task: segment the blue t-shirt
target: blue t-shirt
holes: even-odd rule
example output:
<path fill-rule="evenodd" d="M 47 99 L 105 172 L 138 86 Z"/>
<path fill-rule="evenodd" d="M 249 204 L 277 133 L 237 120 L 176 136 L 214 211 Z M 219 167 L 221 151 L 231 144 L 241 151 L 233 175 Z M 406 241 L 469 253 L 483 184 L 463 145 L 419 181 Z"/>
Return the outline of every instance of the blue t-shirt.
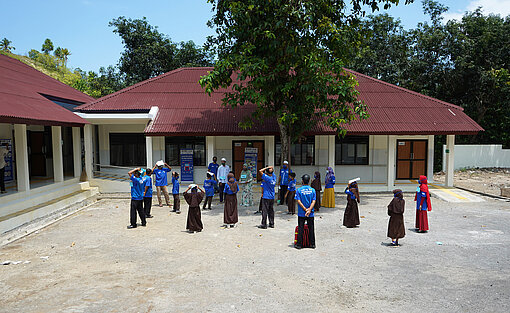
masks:
<path fill-rule="evenodd" d="M 217 176 L 217 172 L 219 165 L 219 164 L 211 162 L 212 163 L 209 163 L 208 167 L 208 171 L 212 173 L 216 176 Z"/>
<path fill-rule="evenodd" d="M 203 186 L 206 193 L 206 196 L 214 196 L 214 190 L 215 180 L 211 179 L 206 179 L 205 181 L 204 179 L 204 184 Z"/>
<path fill-rule="evenodd" d="M 132 181 L 131 188 L 131 199 L 134 200 L 143 200 L 144 184 L 144 179 L 140 177 L 135 177 L 137 176 L 133 175 L 131 177 L 131 183 Z"/>
<path fill-rule="evenodd" d="M 276 184 L 276 178 L 274 174 L 274 172 L 272 176 L 265 174 L 262 175 L 262 183 L 261 185 L 263 189 L 263 193 L 262 198 L 265 199 L 274 199 L 275 197 L 275 191 L 274 191 Z"/>
<path fill-rule="evenodd" d="M 280 182 L 280 186 L 288 186 L 289 182 L 289 173 L 292 172 L 288 167 L 284 169 L 283 166 L 280 170 L 280 178 L 281 178 Z"/>
<path fill-rule="evenodd" d="M 419 210 L 420 210 L 420 204 L 422 200 L 422 198 L 424 198 L 421 210 L 425 210 L 425 212 L 428 208 L 427 199 L 427 193 L 420 190 L 420 187 L 417 188 L 416 197 L 416 201 L 417 205 L 416 209 Z"/>
<path fill-rule="evenodd" d="M 354 199 L 352 200 L 356 199 L 356 195 L 352 192 L 350 190 L 348 186 L 345 191 L 346 194 L 350 196 L 350 199 Z"/>
<path fill-rule="evenodd" d="M 296 181 L 297 180 L 293 179 L 289 182 L 288 187 L 288 191 L 296 191 Z"/>
<path fill-rule="evenodd" d="M 296 200 L 300 200 L 303 205 L 308 208 L 314 200 L 316 200 L 316 190 L 307 185 L 306 185 L 297 189 L 295 197 Z M 298 206 L 298 216 L 301 217 L 305 217 L 306 212 L 299 204 Z M 314 208 L 312 208 L 312 210 L 309 216 L 310 217 L 314 217 Z"/>
<path fill-rule="evenodd" d="M 225 184 L 224 193 L 229 194 L 234 194 L 238 192 L 239 190 L 239 185 L 237 185 L 237 190 L 232 190 L 228 184 L 229 183 Z"/>
<path fill-rule="evenodd" d="M 146 175 L 145 177 L 144 175 L 144 190 L 145 192 L 145 187 L 148 187 L 147 192 L 146 192 L 144 197 L 149 198 L 147 197 L 152 197 L 152 180 L 150 176 Z"/>
<path fill-rule="evenodd" d="M 179 180 L 177 178 L 173 177 L 172 178 L 172 183 L 173 185 L 172 190 L 172 194 L 179 194 Z"/>
<path fill-rule="evenodd" d="M 156 168 L 155 170 L 154 168 L 155 181 L 155 185 L 158 186 L 164 186 L 168 185 L 167 178 L 167 173 L 171 171 L 170 170 L 169 168 L 165 168 L 161 169 Z"/>
<path fill-rule="evenodd" d="M 325 182 L 325 188 L 334 188 L 334 185 L 336 181 L 335 180 L 335 176 L 333 175 L 331 175 L 330 179 Z"/>

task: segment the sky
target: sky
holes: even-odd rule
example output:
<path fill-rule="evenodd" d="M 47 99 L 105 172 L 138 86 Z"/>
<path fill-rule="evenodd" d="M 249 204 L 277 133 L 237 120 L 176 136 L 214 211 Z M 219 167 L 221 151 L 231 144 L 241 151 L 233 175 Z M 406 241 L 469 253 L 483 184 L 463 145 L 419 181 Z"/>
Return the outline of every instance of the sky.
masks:
<path fill-rule="evenodd" d="M 13 1 L 1 0 L 3 13 L 0 22 L 0 39 L 5 37 L 12 41 L 12 45 L 16 48 L 15 53 L 25 55 L 32 49 L 40 50 L 45 39 L 50 38 L 56 47 L 68 48 L 71 53 L 68 63 L 69 67 L 97 71 L 101 66 L 116 65 L 123 50 L 123 46 L 120 37 L 113 33 L 113 28 L 107 25 L 111 20 L 120 16 L 136 19 L 146 17 L 151 25 L 157 26 L 160 32 L 167 35 L 175 42 L 192 40 L 199 45 L 203 44 L 208 36 L 214 34 L 212 30 L 205 25 L 212 16 L 211 5 L 205 0 L 151 0 L 145 1 L 121 0 L 21 0 Z M 510 15 L 510 0 L 438 0 L 450 8 L 446 15 L 446 19 L 459 19 L 467 11 L 473 10 L 480 6 L 484 8 L 484 12 L 505 15 Z M 418 22 L 427 20 L 422 11 L 421 0 L 415 0 L 414 4 L 393 7 L 387 11 L 390 15 L 400 18 L 405 28 L 414 28 Z"/>

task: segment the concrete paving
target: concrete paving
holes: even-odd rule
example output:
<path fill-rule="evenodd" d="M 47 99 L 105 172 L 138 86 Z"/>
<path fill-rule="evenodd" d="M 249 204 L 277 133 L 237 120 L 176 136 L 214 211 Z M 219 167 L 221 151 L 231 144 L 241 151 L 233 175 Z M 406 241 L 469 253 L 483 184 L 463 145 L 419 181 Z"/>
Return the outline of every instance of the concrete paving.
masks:
<path fill-rule="evenodd" d="M 234 229 L 222 229 L 223 207 L 215 203 L 212 211 L 203 212 L 204 232 L 190 235 L 184 231 L 187 207 L 182 204 L 183 214 L 168 213 L 168 208 L 155 207 L 147 226 L 127 231 L 129 200 L 118 199 L 102 200 L 72 216 L 34 234 L 0 248 L 0 261 L 10 260 L 22 263 L 0 266 L 0 312 L 297 312 L 510 312 L 510 203 L 486 198 L 481 203 L 452 203 L 432 198 L 433 211 L 429 213 L 430 232 L 417 234 L 413 229 L 415 209 L 414 194 L 405 194 L 407 205 L 405 216 L 407 234 L 400 247 L 391 247 L 386 236 L 387 218 L 386 209 L 392 195 L 362 195 L 360 207 L 361 223 L 360 228 L 348 229 L 341 226 L 346 197 L 337 195 L 337 207 L 332 209 L 323 208 L 316 218 L 317 249 L 295 250 L 292 245 L 297 217 L 287 215 L 283 206 L 277 208 L 275 229 L 261 230 L 255 227 L 260 221 L 260 215 L 253 215 L 254 208 L 240 209 L 240 224 Z"/>
<path fill-rule="evenodd" d="M 435 196 L 435 197 L 447 202 L 460 203 L 470 203 L 485 202 L 484 198 L 473 193 L 463 190 L 456 188 L 448 188 L 437 185 L 431 185 L 429 189 L 431 196 Z"/>

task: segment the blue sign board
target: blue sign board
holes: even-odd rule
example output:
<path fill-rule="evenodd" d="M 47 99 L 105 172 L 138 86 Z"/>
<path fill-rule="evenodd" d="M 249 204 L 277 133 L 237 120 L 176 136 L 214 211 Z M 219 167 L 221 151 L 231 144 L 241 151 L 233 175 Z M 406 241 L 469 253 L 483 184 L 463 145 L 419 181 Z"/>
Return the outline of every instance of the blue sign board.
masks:
<path fill-rule="evenodd" d="M 181 171 L 180 175 L 181 181 L 184 181 L 193 182 L 193 150 L 191 149 L 184 149 L 180 150 L 180 157 Z"/>
<path fill-rule="evenodd" d="M 8 144 L 8 152 L 9 152 L 5 158 L 6 165 L 5 168 L 5 173 L 4 178 L 6 182 L 8 181 L 12 181 L 14 178 L 13 166 L 12 153 L 12 140 L 10 139 L 0 139 L 0 146 L 3 146 L 4 142 Z"/>
<path fill-rule="evenodd" d="M 257 168 L 258 152 L 258 148 L 246 147 L 245 150 L 245 164 L 246 162 L 248 168 L 252 173 L 253 177 L 256 178 L 257 176 Z"/>

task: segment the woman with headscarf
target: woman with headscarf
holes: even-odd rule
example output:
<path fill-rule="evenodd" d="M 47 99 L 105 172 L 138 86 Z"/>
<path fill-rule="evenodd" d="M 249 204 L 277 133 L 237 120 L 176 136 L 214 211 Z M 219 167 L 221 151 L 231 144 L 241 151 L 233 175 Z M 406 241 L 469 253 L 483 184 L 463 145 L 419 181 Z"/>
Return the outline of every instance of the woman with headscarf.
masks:
<path fill-rule="evenodd" d="M 247 164 L 245 163 L 241 172 L 239 180 L 239 184 L 241 184 L 243 188 L 242 189 L 242 198 L 241 205 L 247 207 L 252 206 L 253 204 L 252 186 L 253 182 L 253 177 L 252 173 L 249 169 Z"/>
<path fill-rule="evenodd" d="M 322 202 L 322 206 L 330 208 L 334 208 L 335 206 L 335 197 L 334 190 L 335 178 L 333 169 L 330 167 L 328 167 L 326 176 L 325 181 L 325 187 L 324 194 Z"/>
<path fill-rule="evenodd" d="M 312 182 L 310 186 L 316 191 L 316 197 L 317 201 L 315 202 L 314 209 L 315 212 L 319 212 L 319 210 L 321 206 L 321 191 L 322 189 L 320 172 L 318 171 L 316 171 L 314 176 L 314 180 Z"/>
<path fill-rule="evenodd" d="M 343 225 L 348 228 L 352 228 L 358 226 L 360 223 L 359 216 L 358 203 L 360 203 L 359 189 L 356 181 L 352 181 L 345 190 L 345 192 L 347 195 L 347 205 L 344 214 Z"/>
<path fill-rule="evenodd" d="M 388 212 L 387 212 L 390 217 L 389 221 L 388 228 L 387 236 L 392 239 L 392 245 L 398 246 L 398 240 L 405 237 L 404 215 L 405 205 L 405 201 L 403 198 L 403 192 L 399 189 L 394 189 L 393 192 L 394 196 L 392 200 L 388 206 Z"/>
<path fill-rule="evenodd" d="M 238 220 L 237 197 L 237 192 L 239 191 L 239 187 L 234 177 L 234 173 L 229 173 L 227 177 L 227 182 L 224 188 L 225 197 L 224 212 L 224 223 L 226 227 L 234 227 Z"/>
<path fill-rule="evenodd" d="M 422 174 L 419 178 L 419 186 L 417 189 L 415 197 L 416 205 L 417 205 L 416 220 L 415 226 L 418 230 L 418 232 L 425 232 L 429 230 L 428 221 L 427 211 L 431 211 L 432 209 L 430 198 L 430 194 L 428 188 L 427 181 L 427 177 Z"/>
<path fill-rule="evenodd" d="M 186 228 L 190 233 L 202 231 L 203 225 L 201 219 L 200 204 L 203 199 L 205 194 L 203 190 L 198 186 L 192 183 L 186 190 L 183 194 L 185 200 L 189 206 L 187 220 Z"/>

